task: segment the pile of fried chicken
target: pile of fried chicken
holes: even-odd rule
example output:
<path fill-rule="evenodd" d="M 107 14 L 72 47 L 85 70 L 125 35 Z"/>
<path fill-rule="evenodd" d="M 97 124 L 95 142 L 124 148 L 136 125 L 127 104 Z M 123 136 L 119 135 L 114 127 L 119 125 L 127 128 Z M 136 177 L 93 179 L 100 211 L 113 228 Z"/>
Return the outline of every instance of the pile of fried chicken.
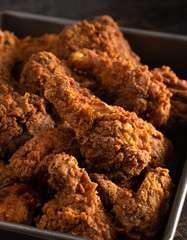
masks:
<path fill-rule="evenodd" d="M 151 70 L 146 65 L 142 65 L 139 57 L 135 54 L 112 18 L 108 16 L 99 16 L 90 21 L 81 21 L 72 26 L 65 26 L 59 34 L 47 34 L 37 38 L 27 37 L 19 40 L 14 34 L 7 31 L 0 31 L 0 214 L 0 220 L 33 225 L 40 228 L 48 229 L 96 240 L 133 239 L 153 239 L 162 228 L 167 217 L 173 184 L 166 164 L 174 158 L 173 143 L 160 132 L 181 125 L 186 126 L 187 120 L 187 82 L 178 78 L 170 68 L 165 66 Z"/>

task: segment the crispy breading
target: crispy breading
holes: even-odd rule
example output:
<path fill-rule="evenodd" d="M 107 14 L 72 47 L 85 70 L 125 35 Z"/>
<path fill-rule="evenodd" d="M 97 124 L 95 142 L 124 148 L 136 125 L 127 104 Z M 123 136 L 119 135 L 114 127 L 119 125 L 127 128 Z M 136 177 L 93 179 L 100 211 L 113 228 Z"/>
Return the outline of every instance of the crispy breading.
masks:
<path fill-rule="evenodd" d="M 92 174 L 92 178 L 99 184 L 99 192 L 105 207 L 112 206 L 112 211 L 115 215 L 115 218 L 121 223 L 117 227 L 121 233 L 124 232 L 128 236 L 134 239 L 144 239 L 144 237 L 151 239 L 159 230 L 164 225 L 167 214 L 169 207 L 169 201 L 171 196 L 173 185 L 172 181 L 170 177 L 167 169 L 159 168 L 153 169 L 148 173 L 147 173 L 144 179 L 137 192 L 134 192 L 125 188 L 121 188 L 116 185 L 105 177 L 101 175 L 97 174 Z"/>
<path fill-rule="evenodd" d="M 55 155 L 52 161 L 50 161 L 48 170 L 50 175 L 49 183 L 57 192 L 54 198 L 47 202 L 42 209 L 43 213 L 41 217 L 36 218 L 37 227 L 69 233 L 73 235 L 80 236 L 97 240 L 102 240 L 116 239 L 115 229 L 109 216 L 105 211 L 100 199 L 95 190 L 97 184 L 93 183 L 84 169 L 78 167 L 78 164 L 75 158 L 64 153 Z"/>
<path fill-rule="evenodd" d="M 79 84 L 69 77 L 60 62 L 53 54 L 45 52 L 41 52 L 32 56 L 29 62 L 26 64 L 22 73 L 22 82 L 39 86 L 45 97 L 51 103 L 52 103 L 61 117 L 68 121 L 75 131 L 80 147 L 81 154 L 89 160 L 90 167 L 93 167 L 94 171 L 102 171 L 106 172 L 120 171 L 129 176 L 138 175 L 150 162 L 154 161 L 158 166 L 163 165 L 168 156 L 172 151 L 172 143 L 167 139 L 150 124 L 137 117 L 136 113 L 130 113 L 119 107 L 114 106 L 110 106 L 100 100 L 93 95 L 87 94 L 87 90 L 80 88 Z"/>
<path fill-rule="evenodd" d="M 11 33 L 8 31 L 4 31 L 0 30 L 0 69 L 0 75 L 4 77 L 5 78 L 11 78 L 11 71 L 15 63 L 16 53 L 17 46 L 18 42 L 18 38 L 12 33 Z"/>
<path fill-rule="evenodd" d="M 44 100 L 35 95 L 31 95 L 27 93 L 23 96 L 21 96 L 17 93 L 4 82 L 0 81 L 0 157 L 4 159 L 8 159 L 18 148 L 19 146 L 23 145 L 25 141 L 29 139 L 42 130 L 50 127 L 54 126 L 54 123 L 50 116 L 47 113 L 45 107 Z"/>
<path fill-rule="evenodd" d="M 76 52 L 72 53 L 69 57 L 69 62 L 73 67 L 81 70 L 87 72 L 93 76 L 99 87 L 103 89 L 103 92 L 106 92 L 106 95 L 103 95 L 104 101 L 107 94 L 108 100 L 110 97 L 112 104 L 120 106 L 129 111 L 133 111 L 139 116 L 152 123 L 153 125 L 158 126 L 164 125 L 167 121 L 169 116 L 170 110 L 170 101 L 171 93 L 163 83 L 162 77 L 157 74 L 153 74 L 149 71 L 148 66 L 138 65 L 134 66 L 130 61 L 124 60 L 121 58 L 113 59 L 109 57 L 106 53 L 98 55 L 94 50 L 83 49 L 83 50 Z"/>
<path fill-rule="evenodd" d="M 0 220 L 2 220 L 14 222 L 18 223 L 31 224 L 33 219 L 34 213 L 35 211 L 41 204 L 42 197 L 39 191 L 39 188 L 35 186 L 31 183 L 23 183 L 15 182 L 11 181 L 8 177 L 8 172 L 6 168 L 6 166 L 4 162 L 0 161 Z"/>
<path fill-rule="evenodd" d="M 57 57 L 61 59 L 63 58 L 67 59 L 70 54 L 75 51 L 79 50 L 83 48 L 94 49 L 98 53 L 107 52 L 110 57 L 113 58 L 120 57 L 129 61 L 133 64 L 137 64 L 140 62 L 140 58 L 132 51 L 128 41 L 124 38 L 122 33 L 119 29 L 116 23 L 110 16 L 105 15 L 96 17 L 91 21 L 83 20 L 74 25 L 70 26 L 65 26 L 61 33 L 59 35 L 58 52 L 56 52 Z"/>
<path fill-rule="evenodd" d="M 35 37 L 27 36 L 25 38 L 21 39 L 18 40 L 16 51 L 16 59 L 15 64 L 14 73 L 19 80 L 19 78 L 20 74 L 25 63 L 30 57 L 31 55 L 40 51 L 47 51 L 56 52 L 56 48 L 55 47 L 59 38 L 60 37 L 56 34 L 46 34 L 39 37 Z"/>
<path fill-rule="evenodd" d="M 48 166 L 49 162 L 53 156 L 54 153 L 59 153 L 64 151 L 70 154 L 78 155 L 79 153 L 78 145 L 73 131 L 66 122 L 57 128 L 49 128 L 42 131 L 29 140 L 13 154 L 9 161 L 10 162 L 9 167 L 10 172 L 9 174 L 12 179 L 18 179 L 22 181 L 27 181 L 39 179 L 40 182 L 46 182 L 48 175 Z"/>
<path fill-rule="evenodd" d="M 160 68 L 156 68 L 151 72 L 159 74 L 163 77 L 163 81 L 164 83 L 172 94 L 171 100 L 171 109 L 170 113 L 169 120 L 164 127 L 169 129 L 173 128 L 177 126 L 182 126 L 180 125 L 186 126 L 187 120 L 187 81 L 179 79 L 176 75 L 171 69 L 171 68 L 167 66 L 163 66 Z"/>

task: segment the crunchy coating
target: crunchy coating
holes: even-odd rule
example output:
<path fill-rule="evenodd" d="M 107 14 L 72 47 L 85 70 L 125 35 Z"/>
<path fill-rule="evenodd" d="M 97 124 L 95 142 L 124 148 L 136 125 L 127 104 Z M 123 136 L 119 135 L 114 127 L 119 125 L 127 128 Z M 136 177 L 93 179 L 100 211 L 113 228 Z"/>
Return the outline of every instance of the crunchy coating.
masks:
<path fill-rule="evenodd" d="M 18 85 L 12 76 L 12 70 L 15 63 L 18 40 L 13 34 L 7 31 L 0 31 L 0 52 L 1 56 L 0 61 L 0 158 L 6 160 L 11 157 L 12 153 L 16 151 L 19 146 L 23 145 L 25 141 L 32 137 L 37 133 L 45 128 L 54 126 L 54 123 L 50 116 L 47 113 L 45 107 L 44 100 L 35 95 L 31 95 L 26 93 L 22 97 L 19 93 L 15 91 L 15 87 Z"/>
<path fill-rule="evenodd" d="M 164 225 L 167 214 L 169 207 L 169 201 L 171 196 L 173 185 L 167 169 L 160 168 L 156 168 L 151 170 L 145 177 L 142 183 L 137 192 L 134 192 L 125 188 L 121 188 L 116 185 L 105 177 L 101 175 L 97 174 L 92 174 L 92 179 L 94 179 L 99 185 L 100 190 L 99 190 L 101 198 L 103 201 L 104 205 L 108 206 L 112 205 L 112 209 L 111 211 L 115 214 L 115 218 L 120 222 L 121 226 L 119 224 L 117 227 L 120 233 L 124 231 L 129 237 L 135 239 L 144 239 L 144 237 L 151 239 L 156 233 Z"/>
<path fill-rule="evenodd" d="M 0 220 L 2 220 L 14 222 L 18 223 L 31 224 L 35 210 L 41 205 L 41 196 L 38 188 L 34 187 L 32 183 L 20 183 L 11 181 L 8 177 L 7 172 L 6 166 L 1 160 L 0 162 Z"/>
<path fill-rule="evenodd" d="M 169 120 L 165 127 L 169 128 L 176 127 L 176 123 L 179 127 L 179 125 L 186 125 L 187 121 L 187 81 L 179 79 L 176 75 L 171 69 L 171 68 L 167 66 L 163 66 L 160 68 L 156 68 L 151 72 L 155 73 L 159 73 L 163 78 L 164 83 L 172 94 L 171 100 L 171 108 Z"/>
<path fill-rule="evenodd" d="M 6 186 L 0 188 L 0 220 L 2 220 L 14 222 L 18 223 L 31 224 L 33 215 L 35 209 L 41 205 L 41 197 L 36 188 L 31 185 L 27 183 L 14 183 L 14 184 Z"/>
<path fill-rule="evenodd" d="M 96 80 L 98 84 L 103 90 L 107 91 L 107 93 L 112 100 L 113 104 L 120 106 L 129 111 L 134 111 L 138 116 L 143 118 L 147 120 L 156 126 L 164 125 L 167 121 L 169 116 L 170 110 L 170 101 L 171 93 L 163 83 L 162 77 L 156 73 L 154 75 L 149 71 L 147 66 L 139 65 L 134 66 L 130 61 L 124 60 L 122 58 L 114 59 L 110 58 L 106 53 L 98 55 L 94 50 L 83 49 L 83 50 L 76 52 L 72 53 L 69 57 L 69 61 L 72 66 L 83 71 L 87 72 L 93 76 Z"/>
<path fill-rule="evenodd" d="M 54 126 L 54 123 L 50 116 L 46 113 L 45 107 L 44 100 L 35 95 L 31 95 L 27 93 L 23 96 L 21 96 L 17 93 L 4 82 L 0 80 L 0 157 L 3 159 L 8 159 L 12 154 L 12 153 L 16 151 L 19 146 L 23 145 L 25 141 L 29 139 L 42 130 L 46 128 Z"/>
<path fill-rule="evenodd" d="M 22 39 L 19 39 L 17 44 L 16 53 L 15 72 L 17 78 L 18 78 L 25 63 L 30 57 L 31 55 L 40 51 L 45 51 L 56 52 L 56 48 L 55 47 L 59 38 L 58 35 L 54 34 L 45 34 L 45 35 L 38 37 L 34 37 L 28 36 Z"/>
<path fill-rule="evenodd" d="M 116 239 L 115 229 L 111 222 L 110 217 L 106 213 L 100 199 L 95 190 L 97 184 L 93 183 L 84 169 L 79 168 L 75 158 L 64 153 L 55 155 L 53 159 L 49 164 L 49 171 L 50 175 L 49 184 L 57 190 L 55 197 L 44 205 L 42 209 L 43 213 L 41 217 L 36 218 L 37 227 L 69 233 L 73 235 L 80 236 L 97 240 L 102 240 Z"/>
<path fill-rule="evenodd" d="M 16 50 L 18 42 L 18 40 L 16 36 L 8 31 L 4 31 L 0 30 L 0 57 L 1 55 L 0 62 L 0 75 L 4 77 L 5 78 L 11 78 L 11 71 L 14 65 L 16 56 Z"/>
<path fill-rule="evenodd" d="M 79 22 L 78 21 L 78 25 L 66 26 L 59 35 L 59 42 L 58 44 L 59 48 L 56 54 L 60 59 L 64 58 L 67 59 L 70 54 L 75 51 L 79 50 L 83 48 L 94 49 L 99 54 L 103 52 L 107 52 L 110 57 L 113 58 L 120 57 L 129 61 L 133 64 L 138 64 L 140 60 L 138 56 L 132 51 L 128 42 L 123 36 L 118 27 L 116 23 L 110 16 L 105 15 L 96 17 L 91 21 L 84 20 Z"/>
<path fill-rule="evenodd" d="M 48 176 L 48 166 L 49 162 L 53 156 L 54 153 L 59 153 L 64 151 L 70 154 L 78 155 L 79 151 L 77 142 L 73 130 L 68 126 L 69 125 L 65 123 L 57 128 L 49 128 L 42 131 L 29 140 L 21 147 L 15 152 L 9 161 L 10 162 L 9 167 L 9 172 L 10 178 L 14 179 L 18 179 L 22 181 L 28 181 L 38 179 L 42 182 L 45 182 Z"/>
<path fill-rule="evenodd" d="M 82 89 L 73 79 L 68 76 L 60 62 L 52 53 L 42 52 L 32 56 L 30 60 L 25 66 L 22 75 L 22 81 L 26 83 L 31 82 L 35 85 L 37 84 L 44 93 L 45 98 L 54 105 L 59 115 L 70 123 L 75 131 L 77 139 L 80 145 L 81 154 L 89 160 L 90 166 L 94 168 L 94 171 L 101 171 L 108 172 L 118 170 L 129 176 L 136 175 L 140 173 L 152 160 L 157 165 L 163 165 L 168 156 L 172 151 L 172 146 L 170 141 L 168 140 L 150 124 L 137 117 L 136 113 L 130 113 L 119 107 L 114 106 L 110 106 L 98 99 L 94 96 L 87 93 L 86 89 Z"/>
<path fill-rule="evenodd" d="M 187 86 L 186 81 L 180 80 L 169 67 L 164 67 L 151 71 L 140 63 L 140 58 L 133 52 L 114 21 L 108 16 L 100 16 L 91 21 L 84 20 L 73 26 L 66 26 L 60 34 L 47 34 L 37 38 L 27 37 L 23 39 L 19 39 L 13 34 L 7 31 L 0 31 L 0 160 L 0 191 L 0 219 L 15 222 L 33 225 L 33 218 L 37 208 L 43 206 L 35 219 L 37 227 L 49 229 L 98 240 L 103 239 L 152 239 L 162 226 L 165 220 L 172 188 L 172 183 L 167 170 L 159 167 L 167 165 L 167 160 L 171 161 L 172 153 L 172 144 L 150 124 L 137 117 L 137 115 L 166 130 L 181 123 L 186 124 L 186 114 Z M 123 107 L 110 106 L 96 98 L 92 93 L 109 104 L 119 105 Z M 86 168 L 94 182 L 98 182 L 99 186 L 90 180 L 88 173 L 80 166 Z M 38 53 L 40 51 L 51 51 L 54 55 L 46 52 Z M 69 155 L 74 155 L 79 161 L 79 167 L 76 159 Z M 33 53 L 36 54 L 26 63 Z M 124 110 L 135 111 L 135 114 Z M 9 165 L 4 164 L 9 159 Z"/>
<path fill-rule="evenodd" d="M 0 188 L 3 186 L 8 185 L 6 184 L 10 183 L 10 179 L 6 176 L 8 176 L 8 172 L 6 163 L 4 161 L 0 160 Z"/>

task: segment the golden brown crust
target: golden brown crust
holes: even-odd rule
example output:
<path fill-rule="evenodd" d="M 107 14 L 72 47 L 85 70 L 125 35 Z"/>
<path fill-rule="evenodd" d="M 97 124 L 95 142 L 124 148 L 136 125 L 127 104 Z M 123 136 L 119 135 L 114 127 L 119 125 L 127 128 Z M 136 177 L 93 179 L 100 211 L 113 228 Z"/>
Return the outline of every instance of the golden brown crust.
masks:
<path fill-rule="evenodd" d="M 171 196 L 173 185 L 167 169 L 157 168 L 147 173 L 142 183 L 137 192 L 123 188 L 119 187 L 109 180 L 108 181 L 105 177 L 98 174 L 93 174 L 92 178 L 99 184 L 102 198 L 104 205 L 112 205 L 112 211 L 115 215 L 115 218 L 120 222 L 121 226 L 119 224 L 117 227 L 119 231 L 123 231 L 130 237 L 134 239 L 141 239 L 146 236 L 148 238 L 153 237 L 158 230 L 162 227 L 167 216 L 169 205 L 169 201 Z"/>
<path fill-rule="evenodd" d="M 57 190 L 55 197 L 44 205 L 42 209 L 43 213 L 41 217 L 36 218 L 37 223 L 37 227 L 69 233 L 73 235 L 80 236 L 97 240 L 104 239 L 108 240 L 116 239 L 115 229 L 110 218 L 105 211 L 100 199 L 95 190 L 97 184 L 93 183 L 84 169 L 79 168 L 77 164 L 78 164 L 75 158 L 64 153 L 55 155 L 53 159 L 49 164 L 49 172 L 50 176 L 49 181 L 50 186 Z"/>
<path fill-rule="evenodd" d="M 12 69 L 15 63 L 18 40 L 13 34 L 7 31 L 3 32 L 0 29 L 0 52 L 1 56 L 0 61 L 0 158 L 7 160 L 18 148 L 19 146 L 23 145 L 25 141 L 29 139 L 42 130 L 48 127 L 55 126 L 53 121 L 46 111 L 44 100 L 37 96 L 26 93 L 22 96 L 15 90 L 14 86 L 16 87 L 18 85 L 12 76 Z"/>
<path fill-rule="evenodd" d="M 46 182 L 48 175 L 48 165 L 54 153 L 59 153 L 64 151 L 70 154 L 78 155 L 79 150 L 78 149 L 78 145 L 76 140 L 74 134 L 73 130 L 67 124 L 63 124 L 57 128 L 49 128 L 42 131 L 38 134 L 28 141 L 13 154 L 9 161 L 10 162 L 9 167 L 10 172 L 9 174 L 12 179 L 18 179 L 22 181 L 28 181 L 38 179 L 42 182 Z"/>
<path fill-rule="evenodd" d="M 62 31 L 59 36 L 59 43 L 60 48 L 56 55 L 60 58 L 67 58 L 73 52 L 79 50 L 83 48 L 94 49 L 98 53 L 107 52 L 111 58 L 121 57 L 123 59 L 129 60 L 133 64 L 139 64 L 140 58 L 132 51 L 128 42 L 123 36 L 114 20 L 110 16 L 104 15 L 106 16 L 100 16 L 96 17 L 91 21 L 84 20 L 79 22 L 77 25 L 70 26 L 66 26 Z"/>
<path fill-rule="evenodd" d="M 14 184 L 6 186 L 2 188 L 0 188 L 0 220 L 2 220 L 14 222 L 18 223 L 31 224 L 32 222 L 32 217 L 35 209 L 41 205 L 41 197 L 39 193 L 36 188 L 31 185 L 33 184 L 19 183 L 14 183 Z"/>
<path fill-rule="evenodd" d="M 176 75 L 171 69 L 172 68 L 165 66 L 160 67 L 162 68 L 156 68 L 151 72 L 159 74 L 163 77 L 163 81 L 164 83 L 172 94 L 171 100 L 171 109 L 170 113 L 169 120 L 164 127 L 167 128 L 171 129 L 173 126 L 173 128 L 177 126 L 179 127 L 181 125 L 186 126 L 187 120 L 187 81 L 179 79 Z"/>
<path fill-rule="evenodd" d="M 0 220 L 2 220 L 14 222 L 18 223 L 31 224 L 33 219 L 34 211 L 35 213 L 36 208 L 40 206 L 42 198 L 38 187 L 34 187 L 32 183 L 21 183 L 13 181 L 8 178 L 8 172 L 6 164 L 4 162 L 0 161 Z"/>
<path fill-rule="evenodd" d="M 1 55 L 0 62 L 0 75 L 4 77 L 5 78 L 11 78 L 11 71 L 15 63 L 16 54 L 16 50 L 18 42 L 18 40 L 16 36 L 8 31 L 4 31 L 0 30 L 0 57 Z"/>
<path fill-rule="evenodd" d="M 106 53 L 98 55 L 94 50 L 83 49 L 77 52 L 72 53 L 69 57 L 69 63 L 74 67 L 83 71 L 87 72 L 93 76 L 99 87 L 103 89 L 108 95 L 107 98 L 110 98 L 112 104 L 120 106 L 129 111 L 134 111 L 138 116 L 143 118 L 147 120 L 156 126 L 164 125 L 167 121 L 169 116 L 170 110 L 170 100 L 171 94 L 164 84 L 161 76 L 157 74 L 152 74 L 149 70 L 147 66 L 139 65 L 134 65 L 129 61 L 125 60 L 121 58 L 113 59 L 109 57 Z M 105 94 L 103 97 L 105 101 Z"/>
<path fill-rule="evenodd" d="M 22 74 L 22 80 L 25 84 L 33 82 L 33 85 L 38 84 L 44 93 L 45 98 L 52 103 L 61 117 L 68 121 L 75 131 L 77 139 L 80 145 L 80 149 L 83 156 L 88 159 L 95 170 L 107 172 L 113 171 L 114 169 L 119 170 L 128 175 L 135 175 L 140 173 L 152 160 L 156 163 L 163 164 L 169 152 L 171 154 L 171 143 L 159 132 L 150 124 L 137 117 L 135 113 L 128 112 L 119 107 L 114 106 L 110 106 L 98 99 L 94 96 L 87 93 L 86 89 L 82 89 L 73 79 L 68 76 L 60 62 L 52 53 L 42 52 L 31 57 L 30 61 L 26 64 Z"/>
<path fill-rule="evenodd" d="M 15 72 L 16 77 L 18 78 L 25 63 L 29 59 L 31 55 L 40 51 L 45 51 L 56 52 L 56 46 L 58 39 L 58 35 L 54 34 L 45 34 L 45 35 L 38 37 L 34 37 L 28 36 L 22 39 L 19 39 L 17 44 L 16 53 Z"/>
<path fill-rule="evenodd" d="M 9 160 L 8 166 L 0 160 L 0 219 L 22 223 L 31 224 L 36 208 L 42 204 L 43 207 L 35 219 L 37 227 L 49 229 L 98 240 L 125 239 L 151 239 L 161 227 L 166 215 L 171 194 L 172 182 L 167 170 L 162 168 L 173 155 L 172 143 L 167 139 L 149 123 L 120 107 L 110 106 L 96 97 L 92 93 L 111 104 L 117 104 L 136 113 L 143 118 L 158 126 L 168 127 L 168 123 L 181 122 L 185 123 L 187 82 L 180 80 L 167 66 L 150 72 L 147 66 L 141 65 L 139 57 L 133 52 L 114 21 L 108 16 L 100 16 L 91 21 L 84 20 L 73 26 L 66 26 L 59 35 L 53 34 L 47 34 L 37 38 L 27 37 L 23 39 L 18 39 L 8 31 L 0 32 L 0 159 Z M 89 175 L 92 171 L 97 173 L 90 176 L 100 184 L 96 190 L 97 184 L 91 181 Z"/>
<path fill-rule="evenodd" d="M 15 92 L 11 89 L 9 87 L 5 82 L 0 81 L 1 85 L 0 86 L 0 124 L 1 128 L 0 129 L 0 157 L 6 159 L 11 156 L 13 152 L 17 150 L 19 146 L 23 145 L 25 141 L 29 139 L 42 130 L 46 128 L 54 126 L 54 123 L 50 116 L 47 113 L 45 107 L 44 100 L 35 95 L 31 95 L 27 93 L 23 96 L 21 96 Z"/>

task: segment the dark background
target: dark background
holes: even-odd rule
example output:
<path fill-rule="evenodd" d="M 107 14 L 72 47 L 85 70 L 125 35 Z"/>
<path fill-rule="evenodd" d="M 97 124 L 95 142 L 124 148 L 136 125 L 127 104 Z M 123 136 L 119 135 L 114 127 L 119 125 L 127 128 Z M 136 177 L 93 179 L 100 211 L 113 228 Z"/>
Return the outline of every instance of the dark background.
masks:
<path fill-rule="evenodd" d="M 18 1 L 14 0 L 0 0 L 0 11 L 7 10 L 12 10 L 23 11 L 51 16 L 61 17 L 75 19 L 77 20 L 86 18 L 89 19 L 93 18 L 95 15 L 108 14 L 112 16 L 120 25 L 146 29 L 157 30 L 165 32 L 183 34 L 187 34 L 187 0 L 90 0 L 22 0 Z"/>
<path fill-rule="evenodd" d="M 80 20 L 85 18 L 90 19 L 97 15 L 108 14 L 112 16 L 117 21 L 119 25 L 124 26 L 142 29 L 148 29 L 158 31 L 187 35 L 187 0 L 90 0 L 32 0 L 0 0 L 0 11 L 11 10 L 21 11 L 45 15 Z M 187 202 L 186 200 L 177 230 L 175 240 L 187 239 Z"/>

